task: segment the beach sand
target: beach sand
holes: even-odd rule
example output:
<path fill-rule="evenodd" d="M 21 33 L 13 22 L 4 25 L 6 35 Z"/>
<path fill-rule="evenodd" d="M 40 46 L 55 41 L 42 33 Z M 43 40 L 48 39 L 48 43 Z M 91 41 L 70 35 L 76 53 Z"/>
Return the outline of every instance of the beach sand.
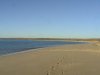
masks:
<path fill-rule="evenodd" d="M 100 46 L 95 44 L 79 44 L 75 45 L 68 45 L 58 46 L 54 47 L 42 48 L 36 51 L 30 51 L 19 53 L 14 54 L 6 56 L 1 56 L 0 59 L 0 75 L 100 75 Z"/>

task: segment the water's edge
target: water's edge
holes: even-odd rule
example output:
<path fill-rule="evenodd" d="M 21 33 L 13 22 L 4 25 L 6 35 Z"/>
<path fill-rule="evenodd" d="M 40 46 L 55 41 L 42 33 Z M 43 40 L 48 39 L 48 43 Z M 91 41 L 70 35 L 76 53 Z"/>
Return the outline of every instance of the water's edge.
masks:
<path fill-rule="evenodd" d="M 39 47 L 38 45 L 37 47 L 33 47 L 33 48 L 32 47 L 31 48 L 26 48 L 18 51 L 19 51 L 9 52 L 10 53 L 0 54 L 0 56 L 7 56 L 8 55 L 16 54 L 16 53 L 28 52 L 28 51 L 35 51 L 41 48 L 54 47 L 54 46 L 62 46 L 62 45 L 87 44 L 88 42 L 83 42 L 83 41 L 63 41 L 61 42 L 61 41 L 57 41 L 58 42 L 58 44 L 53 44 L 53 45 L 52 44 L 51 45 L 48 45 L 47 46 L 45 45 L 45 46 L 41 46 Z M 59 43 L 62 43 L 62 44 L 59 44 Z M 43 43 L 44 41 L 42 41 Z M 53 42 L 55 42 L 54 40 Z M 62 42 L 63 42 L 63 43 Z M 65 43 L 66 42 L 66 43 Z"/>
<path fill-rule="evenodd" d="M 34 52 L 38 51 L 42 49 L 54 47 L 68 45 L 66 46 L 70 45 L 74 45 L 87 44 L 92 44 L 89 42 L 82 42 L 79 44 L 70 44 L 58 45 L 46 47 L 40 47 L 27 49 L 26 50 L 17 52 L 11 53 L 0 55 L 0 57 L 10 56 L 11 54 L 11 56 L 17 54 L 29 52 L 32 52 L 30 51 Z M 79 40 L 78 42 L 80 42 Z M 71 40 L 71 42 L 72 42 L 72 41 Z M 74 41 L 73 40 L 73 42 L 74 42 Z"/>

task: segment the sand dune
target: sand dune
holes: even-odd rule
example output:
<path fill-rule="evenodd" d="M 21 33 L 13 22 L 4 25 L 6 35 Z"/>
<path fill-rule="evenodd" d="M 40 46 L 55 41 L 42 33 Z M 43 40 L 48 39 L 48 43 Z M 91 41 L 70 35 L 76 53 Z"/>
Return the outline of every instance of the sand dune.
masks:
<path fill-rule="evenodd" d="M 100 46 L 95 44 L 79 44 L 77 45 L 69 45 L 59 46 L 53 47 L 43 48 L 37 51 L 32 51 L 32 50 L 28 52 L 20 53 L 15 54 L 6 56 L 0 57 L 0 75 L 100 75 Z"/>

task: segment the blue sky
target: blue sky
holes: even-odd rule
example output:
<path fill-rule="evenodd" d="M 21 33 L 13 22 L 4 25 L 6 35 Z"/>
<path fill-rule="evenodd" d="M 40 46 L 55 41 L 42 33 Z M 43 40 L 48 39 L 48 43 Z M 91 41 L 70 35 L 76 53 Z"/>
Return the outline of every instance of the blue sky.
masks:
<path fill-rule="evenodd" d="M 0 38 L 5 37 L 20 37 L 37 38 L 41 38 L 39 37 L 46 38 L 57 38 L 55 37 L 62 38 L 99 38 L 100 36 L 100 0 L 0 0 Z"/>

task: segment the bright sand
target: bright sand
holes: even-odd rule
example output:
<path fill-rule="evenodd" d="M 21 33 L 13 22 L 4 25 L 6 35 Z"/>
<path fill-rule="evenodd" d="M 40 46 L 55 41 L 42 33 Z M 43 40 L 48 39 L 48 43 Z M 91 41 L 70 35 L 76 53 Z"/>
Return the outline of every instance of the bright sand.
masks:
<path fill-rule="evenodd" d="M 26 52 L 18 53 L 6 56 L 1 56 L 0 59 L 0 75 L 100 75 L 100 46 L 95 44 L 79 44 L 77 45 L 68 45 L 52 47 L 44 48 L 40 49 L 37 51 L 31 51 L 33 50 Z"/>

